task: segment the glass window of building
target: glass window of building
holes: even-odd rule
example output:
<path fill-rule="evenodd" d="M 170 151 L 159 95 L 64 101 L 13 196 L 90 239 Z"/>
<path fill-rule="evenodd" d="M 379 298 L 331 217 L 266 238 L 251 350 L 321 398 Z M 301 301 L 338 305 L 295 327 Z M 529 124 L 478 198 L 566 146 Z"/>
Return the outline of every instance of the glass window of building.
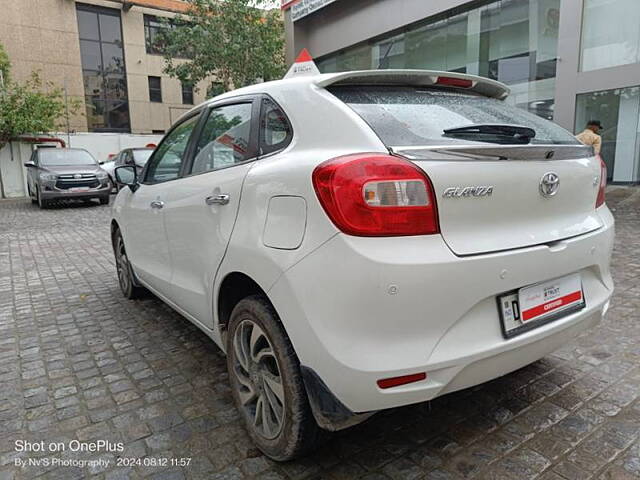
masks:
<path fill-rule="evenodd" d="M 152 102 L 162 103 L 162 98 L 161 77 L 153 76 L 148 77 L 149 96 L 149 100 Z"/>
<path fill-rule="evenodd" d="M 176 21 L 172 19 L 160 18 L 153 15 L 146 14 L 143 16 L 145 39 L 145 46 L 147 54 L 153 54 L 162 55 L 164 48 L 161 37 L 161 32 L 166 28 L 174 28 Z M 183 52 L 176 56 L 179 58 L 188 58 L 190 54 Z"/>
<path fill-rule="evenodd" d="M 163 30 L 164 26 L 158 18 L 152 15 L 145 14 L 143 18 L 144 22 L 145 42 L 146 52 L 149 54 L 162 54 L 162 48 L 159 41 L 159 33 Z"/>
<path fill-rule="evenodd" d="M 464 11 L 441 15 L 387 36 L 330 55 L 319 60 L 319 69 L 324 72 L 379 68 L 413 68 L 450 71 L 480 75 L 501 81 L 510 85 L 512 93 L 508 101 L 545 118 L 553 119 L 560 0 L 499 0 Z"/>
<path fill-rule="evenodd" d="M 194 101 L 194 89 L 193 84 L 187 83 L 181 83 L 182 103 L 188 105 L 193 105 Z"/>
<path fill-rule="evenodd" d="M 85 93 L 86 113 L 89 131 L 130 131 L 130 119 L 121 25 L 120 10 L 77 4 L 77 17 Z"/>
<path fill-rule="evenodd" d="M 640 0 L 585 0 L 582 31 L 581 71 L 587 71 L 640 62 Z"/>
<path fill-rule="evenodd" d="M 575 132 L 581 132 L 589 120 L 600 120 L 603 127 L 600 133 L 602 137 L 602 144 L 601 155 L 607 166 L 609 180 L 625 182 L 632 181 L 640 181 L 640 86 L 581 94 L 577 96 Z"/>

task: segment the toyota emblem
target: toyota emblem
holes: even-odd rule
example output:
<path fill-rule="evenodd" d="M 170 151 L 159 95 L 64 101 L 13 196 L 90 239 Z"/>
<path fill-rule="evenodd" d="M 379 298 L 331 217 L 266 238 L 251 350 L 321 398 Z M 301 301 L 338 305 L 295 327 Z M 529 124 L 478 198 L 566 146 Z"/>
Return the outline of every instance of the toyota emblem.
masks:
<path fill-rule="evenodd" d="M 559 188 L 560 182 L 559 176 L 554 172 L 545 173 L 541 179 L 539 188 L 542 196 L 546 197 L 550 197 L 554 196 L 557 192 Z"/>
<path fill-rule="evenodd" d="M 83 178 L 82 177 L 82 175 L 80 174 L 74 174 L 74 178 L 77 179 Z"/>

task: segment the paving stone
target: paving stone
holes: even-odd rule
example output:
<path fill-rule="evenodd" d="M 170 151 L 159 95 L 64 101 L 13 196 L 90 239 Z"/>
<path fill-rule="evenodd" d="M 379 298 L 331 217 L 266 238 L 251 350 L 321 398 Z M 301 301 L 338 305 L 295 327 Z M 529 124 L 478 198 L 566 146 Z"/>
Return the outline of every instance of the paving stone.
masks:
<path fill-rule="evenodd" d="M 262 456 L 245 432 L 229 391 L 224 355 L 199 330 L 152 296 L 129 302 L 119 293 L 109 239 L 109 207 L 76 203 L 43 211 L 24 201 L 0 201 L 0 453 L 0 478 L 78 479 L 91 477 L 107 480 L 148 478 L 231 479 L 254 478 L 263 480 L 302 479 L 489 479 L 516 480 L 535 478 L 543 480 L 578 479 L 626 480 L 640 477 L 640 287 L 640 253 L 635 245 L 640 234 L 640 195 L 622 194 L 612 203 L 618 232 L 611 265 L 617 288 L 608 316 L 602 323 L 538 362 L 481 386 L 447 395 L 430 403 L 383 412 L 358 427 L 333 435 L 326 446 L 298 461 L 278 465 Z M 168 455 L 192 457 L 189 468 L 150 469 L 117 467 L 112 463 L 108 469 L 34 468 L 30 471 L 14 469 L 13 459 L 35 457 L 14 452 L 14 440 L 21 438 L 56 441 L 111 439 L 125 444 L 121 457 L 139 458 Z M 96 458 L 103 453 L 65 452 L 65 458 Z"/>

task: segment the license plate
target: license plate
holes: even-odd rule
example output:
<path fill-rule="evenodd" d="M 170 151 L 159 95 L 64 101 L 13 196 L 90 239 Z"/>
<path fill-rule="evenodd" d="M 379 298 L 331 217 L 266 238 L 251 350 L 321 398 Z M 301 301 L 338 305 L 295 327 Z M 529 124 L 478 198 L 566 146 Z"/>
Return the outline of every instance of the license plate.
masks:
<path fill-rule="evenodd" d="M 585 304 L 580 274 L 572 274 L 567 276 L 525 287 L 501 296 L 498 298 L 504 335 L 508 338 L 583 308 Z"/>
<path fill-rule="evenodd" d="M 90 188 L 88 187 L 73 187 L 68 189 L 70 190 L 68 191 L 76 193 L 79 192 L 86 192 L 90 190 Z"/>

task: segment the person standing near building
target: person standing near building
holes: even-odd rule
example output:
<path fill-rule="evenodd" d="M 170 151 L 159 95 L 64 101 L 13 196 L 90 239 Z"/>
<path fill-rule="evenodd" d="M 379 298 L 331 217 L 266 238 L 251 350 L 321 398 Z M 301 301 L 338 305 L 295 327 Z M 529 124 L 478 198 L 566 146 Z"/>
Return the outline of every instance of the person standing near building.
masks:
<path fill-rule="evenodd" d="M 598 120 L 590 120 L 587 124 L 585 130 L 576 136 L 577 140 L 584 144 L 593 146 L 596 154 L 600 154 L 601 150 L 602 142 L 602 137 L 598 134 L 602 128 L 602 123 Z"/>

